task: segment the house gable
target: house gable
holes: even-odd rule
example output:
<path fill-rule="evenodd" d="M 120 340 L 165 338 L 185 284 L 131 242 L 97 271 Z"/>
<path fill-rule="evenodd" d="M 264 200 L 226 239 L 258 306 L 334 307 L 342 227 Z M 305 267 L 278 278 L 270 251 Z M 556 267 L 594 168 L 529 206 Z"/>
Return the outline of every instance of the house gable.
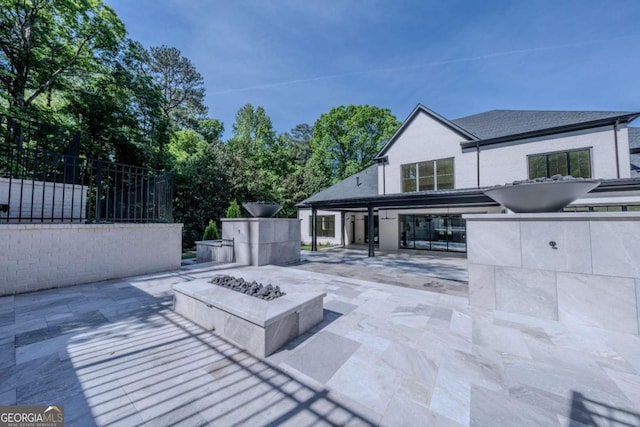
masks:
<path fill-rule="evenodd" d="M 404 121 L 398 130 L 392 136 L 381 150 L 376 157 L 376 159 L 382 159 L 385 155 L 403 134 L 407 128 L 411 126 L 414 120 L 422 114 L 429 116 L 435 121 L 448 128 L 459 135 L 462 141 L 470 141 L 479 139 L 455 123 L 434 112 L 421 104 L 418 104 Z"/>
<path fill-rule="evenodd" d="M 419 105 L 381 151 L 378 156 L 380 163 L 378 173 L 379 180 L 378 184 L 379 194 L 392 194 L 402 192 L 401 181 L 401 166 L 413 163 L 453 158 L 454 168 L 454 188 L 461 188 L 476 187 L 476 182 L 466 174 L 457 173 L 470 167 L 475 168 L 475 160 L 471 157 L 462 155 L 460 143 L 472 140 L 474 136 L 428 109 Z"/>

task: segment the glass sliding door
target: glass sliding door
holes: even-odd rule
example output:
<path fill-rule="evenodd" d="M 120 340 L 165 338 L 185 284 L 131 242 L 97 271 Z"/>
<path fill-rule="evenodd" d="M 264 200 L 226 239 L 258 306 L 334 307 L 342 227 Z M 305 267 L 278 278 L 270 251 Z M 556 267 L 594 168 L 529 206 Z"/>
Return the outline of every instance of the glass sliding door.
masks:
<path fill-rule="evenodd" d="M 399 247 L 407 249 L 432 250 L 443 251 L 466 252 L 466 227 L 465 222 L 460 215 L 399 215 Z"/>
<path fill-rule="evenodd" d="M 447 250 L 455 252 L 466 252 L 466 225 L 464 220 L 459 216 L 453 216 L 453 214 L 450 218 L 450 225 L 448 243 Z"/>

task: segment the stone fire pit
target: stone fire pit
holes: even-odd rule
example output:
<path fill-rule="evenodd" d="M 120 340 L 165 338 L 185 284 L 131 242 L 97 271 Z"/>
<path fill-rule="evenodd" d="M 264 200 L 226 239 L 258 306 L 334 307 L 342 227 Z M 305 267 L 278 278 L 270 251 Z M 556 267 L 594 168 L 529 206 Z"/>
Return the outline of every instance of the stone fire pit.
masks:
<path fill-rule="evenodd" d="M 210 283 L 220 286 L 254 297 L 269 301 L 282 296 L 286 294 L 280 290 L 280 286 L 274 286 L 270 284 L 264 286 L 256 281 L 248 282 L 241 278 L 238 279 L 232 276 L 224 275 L 213 277 Z"/>
<path fill-rule="evenodd" d="M 200 279 L 173 285 L 174 295 L 174 310 L 186 318 L 208 330 L 213 330 L 217 334 L 242 347 L 258 357 L 265 357 L 273 353 L 292 339 L 305 332 L 323 319 L 323 299 L 327 293 L 319 292 L 306 292 L 296 291 L 295 286 L 283 286 L 279 297 L 269 300 L 258 298 L 230 289 L 225 286 L 211 283 L 212 279 Z M 214 278 L 215 282 L 224 282 L 224 279 Z M 243 279 L 234 279 L 237 284 Z"/>

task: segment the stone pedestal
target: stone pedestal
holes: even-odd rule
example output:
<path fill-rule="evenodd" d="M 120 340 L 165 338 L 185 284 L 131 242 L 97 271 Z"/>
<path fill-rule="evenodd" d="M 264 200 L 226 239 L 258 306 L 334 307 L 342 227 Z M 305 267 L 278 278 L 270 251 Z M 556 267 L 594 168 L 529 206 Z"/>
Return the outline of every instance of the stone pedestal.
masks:
<path fill-rule="evenodd" d="M 471 305 L 479 308 L 512 312 L 547 319 L 558 320 L 570 324 L 580 324 L 639 335 L 640 326 L 640 213 L 634 212 L 615 213 L 561 213 L 465 215 L 467 227 L 467 249 L 469 280 L 469 296 Z"/>
<path fill-rule="evenodd" d="M 286 265 L 300 262 L 300 248 L 301 244 L 300 219 L 272 218 L 235 218 L 233 219 L 222 219 L 222 239 L 234 239 L 234 248 L 235 262 L 240 264 L 258 266 L 271 264 L 276 265 Z"/>

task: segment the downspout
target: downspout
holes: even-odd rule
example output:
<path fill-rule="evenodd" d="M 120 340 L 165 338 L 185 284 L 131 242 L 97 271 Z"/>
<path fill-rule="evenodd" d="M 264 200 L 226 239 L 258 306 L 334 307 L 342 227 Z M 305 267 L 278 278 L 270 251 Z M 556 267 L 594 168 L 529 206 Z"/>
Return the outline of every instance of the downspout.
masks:
<path fill-rule="evenodd" d="M 620 167 L 619 160 L 618 143 L 618 139 L 617 135 L 618 131 L 619 119 L 617 119 L 613 126 L 614 134 L 615 149 L 616 167 L 617 177 L 619 180 L 620 176 Z"/>
<path fill-rule="evenodd" d="M 312 216 L 311 220 L 312 234 L 312 249 L 310 249 L 314 252 L 317 251 L 317 234 L 316 230 L 317 226 L 317 208 L 312 205 Z"/>
<path fill-rule="evenodd" d="M 378 164 L 382 164 L 383 168 L 383 172 L 382 177 L 383 178 L 382 183 L 382 195 L 386 195 L 386 165 L 388 161 L 388 157 L 385 156 L 385 157 L 377 159 Z"/>
<path fill-rule="evenodd" d="M 477 166 L 477 187 L 480 188 L 480 155 L 479 144 L 480 143 L 476 142 Z"/>
<path fill-rule="evenodd" d="M 375 254 L 374 249 L 374 208 L 372 204 L 368 204 L 368 230 L 364 231 L 368 233 L 368 257 L 374 257 Z"/>

